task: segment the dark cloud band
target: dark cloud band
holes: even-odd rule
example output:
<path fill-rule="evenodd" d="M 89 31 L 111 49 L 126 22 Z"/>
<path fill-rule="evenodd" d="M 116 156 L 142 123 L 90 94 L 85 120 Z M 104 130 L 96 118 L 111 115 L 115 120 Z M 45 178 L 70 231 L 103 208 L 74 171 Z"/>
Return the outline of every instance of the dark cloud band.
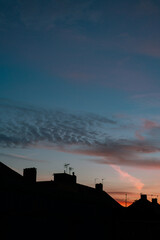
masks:
<path fill-rule="evenodd" d="M 151 154 L 160 152 L 160 148 L 156 142 L 156 141 L 150 138 L 141 140 L 137 139 L 126 139 L 118 138 L 116 139 L 114 135 L 111 137 L 107 130 L 112 130 L 110 129 L 119 124 L 111 118 L 105 117 L 90 113 L 72 113 L 60 110 L 51 110 L 39 109 L 32 107 L 12 104 L 11 102 L 1 101 L 0 116 L 0 147 L 22 147 L 33 146 L 38 147 L 39 144 L 42 147 L 56 148 L 57 150 L 67 152 L 86 155 L 94 158 L 93 161 L 103 164 L 114 164 L 139 167 L 156 168 L 160 168 L 160 163 L 159 159 Z"/>
<path fill-rule="evenodd" d="M 21 146 L 23 147 L 32 144 L 36 144 L 39 142 L 46 142 L 60 145 L 67 144 L 83 144 L 88 145 L 93 144 L 97 141 L 99 142 L 103 135 L 107 136 L 108 135 L 103 133 L 103 127 L 116 124 L 114 120 L 101 116 L 91 113 L 85 113 L 81 114 L 69 113 L 65 111 L 59 110 L 52 110 L 36 109 L 32 107 L 24 106 L 16 106 L 10 103 L 11 102 L 1 101 L 0 118 L 0 145 L 4 147 L 12 147 Z"/>

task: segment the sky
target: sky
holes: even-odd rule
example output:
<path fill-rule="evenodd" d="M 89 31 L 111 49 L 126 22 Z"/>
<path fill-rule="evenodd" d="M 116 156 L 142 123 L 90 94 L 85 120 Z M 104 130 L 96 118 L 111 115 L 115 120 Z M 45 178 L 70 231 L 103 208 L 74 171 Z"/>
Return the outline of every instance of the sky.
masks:
<path fill-rule="evenodd" d="M 38 172 L 38 180 L 53 180 L 53 173 L 64 171 L 64 164 L 69 163 L 77 175 L 79 183 L 94 187 L 95 182 L 103 182 L 104 188 L 113 198 L 123 204 L 127 195 L 128 204 L 139 198 L 140 193 L 147 194 L 150 201 L 152 197 L 160 196 L 160 115 L 159 111 L 160 101 L 160 2 L 156 0 L 137 0 L 133 1 L 123 0 L 75 0 L 14 0 L 0 0 L 0 161 L 22 174 L 24 167 L 36 167 Z"/>

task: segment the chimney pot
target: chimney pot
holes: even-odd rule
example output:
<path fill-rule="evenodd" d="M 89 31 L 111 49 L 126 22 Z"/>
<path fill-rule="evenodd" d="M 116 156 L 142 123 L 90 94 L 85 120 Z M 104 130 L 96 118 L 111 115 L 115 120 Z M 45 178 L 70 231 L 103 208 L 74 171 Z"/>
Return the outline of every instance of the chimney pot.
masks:
<path fill-rule="evenodd" d="M 145 194 L 141 194 L 141 199 L 143 200 L 147 200 L 147 195 Z"/>
<path fill-rule="evenodd" d="M 157 204 L 157 198 L 152 198 L 152 202 L 153 204 Z"/>
<path fill-rule="evenodd" d="M 103 184 L 101 183 L 97 183 L 95 186 L 96 190 L 101 191 L 103 191 Z"/>

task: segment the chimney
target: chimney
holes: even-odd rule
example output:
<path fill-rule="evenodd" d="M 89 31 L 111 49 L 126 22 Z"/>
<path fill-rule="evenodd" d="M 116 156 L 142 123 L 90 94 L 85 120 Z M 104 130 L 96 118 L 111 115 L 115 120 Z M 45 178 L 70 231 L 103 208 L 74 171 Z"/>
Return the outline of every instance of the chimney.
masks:
<path fill-rule="evenodd" d="M 153 204 L 157 204 L 157 198 L 152 198 L 152 202 Z"/>
<path fill-rule="evenodd" d="M 147 195 L 145 194 L 141 194 L 141 200 L 147 200 Z"/>
<path fill-rule="evenodd" d="M 23 169 L 23 176 L 25 180 L 26 181 L 30 183 L 32 183 L 36 182 L 37 169 L 35 168 L 27 168 Z"/>
<path fill-rule="evenodd" d="M 101 183 L 97 183 L 95 186 L 96 190 L 99 191 L 103 191 L 103 184 Z"/>

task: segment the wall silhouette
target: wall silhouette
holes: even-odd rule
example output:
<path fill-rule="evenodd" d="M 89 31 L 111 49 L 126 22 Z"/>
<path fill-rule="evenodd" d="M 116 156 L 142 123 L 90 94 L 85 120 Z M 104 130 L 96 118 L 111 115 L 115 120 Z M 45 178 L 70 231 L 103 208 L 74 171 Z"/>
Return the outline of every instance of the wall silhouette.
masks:
<path fill-rule="evenodd" d="M 159 233 L 160 215 L 160 207 L 155 198 L 152 202 L 147 200 L 147 196 L 141 195 L 140 199 L 127 208 L 123 207 L 113 199 L 110 195 L 103 191 L 103 185 L 97 185 L 93 188 L 77 183 L 76 176 L 65 173 L 58 173 L 54 175 L 54 181 L 48 181 L 36 182 L 36 169 L 32 168 L 24 170 L 24 176 L 22 176 L 11 169 L 4 164 L 0 162 L 0 178 L 1 204 L 0 213 L 3 220 L 1 225 L 2 229 L 3 239 L 78 239 L 119 239 L 121 236 L 124 239 L 134 239 L 142 236 L 148 239 L 153 239 L 154 234 Z"/>

